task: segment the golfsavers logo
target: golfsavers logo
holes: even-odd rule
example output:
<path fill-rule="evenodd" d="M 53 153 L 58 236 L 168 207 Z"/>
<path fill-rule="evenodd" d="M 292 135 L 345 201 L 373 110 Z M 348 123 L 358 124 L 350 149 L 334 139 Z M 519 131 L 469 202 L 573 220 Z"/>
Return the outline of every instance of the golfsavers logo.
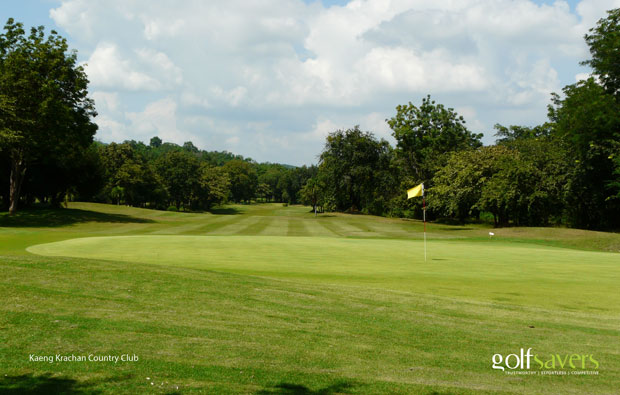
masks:
<path fill-rule="evenodd" d="M 493 369 L 504 371 L 506 374 L 521 375 L 598 375 L 599 361 L 591 354 L 558 354 L 540 355 L 532 353 L 532 347 L 525 350 L 522 347 L 519 354 L 509 354 L 505 356 L 501 354 L 494 354 L 492 358 L 492 365 Z"/>

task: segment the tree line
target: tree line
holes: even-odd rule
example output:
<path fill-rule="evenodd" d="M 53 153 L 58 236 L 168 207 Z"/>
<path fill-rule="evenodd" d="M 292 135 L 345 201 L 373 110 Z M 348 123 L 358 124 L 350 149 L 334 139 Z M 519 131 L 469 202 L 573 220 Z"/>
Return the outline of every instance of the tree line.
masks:
<path fill-rule="evenodd" d="M 248 203 L 255 201 L 300 204 L 300 189 L 317 171 L 316 167 L 298 167 L 267 163 L 258 163 L 249 158 L 227 152 L 199 150 L 191 141 L 181 145 L 162 141 L 159 137 L 153 137 L 148 145 L 134 140 L 107 144 L 95 141 L 83 151 L 79 158 L 74 157 L 71 169 L 73 173 L 70 178 L 63 178 L 63 169 L 52 163 L 33 164 L 26 176 L 20 199 L 21 205 L 32 205 L 36 202 L 60 207 L 65 200 L 88 201 L 174 211 L 187 211 L 208 210 L 225 202 Z M 10 202 L 6 190 L 1 199 L 5 206 Z M 8 184 L 8 180 L 3 178 L 3 185 Z"/>
<path fill-rule="evenodd" d="M 159 209 L 178 210 L 205 210 L 225 202 L 248 203 L 252 201 L 299 203 L 299 191 L 304 183 L 316 173 L 316 167 L 297 167 L 268 163 L 257 163 L 251 159 L 225 152 L 199 150 L 192 142 L 187 142 L 181 146 L 163 141 L 158 137 L 153 137 L 148 146 L 141 142 L 127 141 L 121 144 L 110 144 L 94 143 L 92 159 L 95 163 L 92 169 L 98 169 L 88 195 L 78 190 L 75 199 L 96 201 Z"/>
<path fill-rule="evenodd" d="M 332 132 L 327 138 L 317 166 L 299 167 L 257 162 L 231 153 L 199 150 L 190 141 L 181 146 L 153 137 L 148 144 L 134 141 L 106 144 L 92 141 L 97 127 L 91 120 L 96 114 L 93 102 L 87 97 L 87 78 L 63 39 L 53 32 L 45 38 L 42 26 L 26 35 L 21 24 L 9 20 L 0 39 L 0 164 L 0 204 L 14 213 L 18 204 L 44 202 L 57 206 L 66 198 L 172 210 L 203 210 L 228 201 L 248 203 L 252 200 L 309 204 L 316 211 L 346 211 L 398 217 L 421 218 L 420 199 L 407 200 L 405 190 L 424 181 L 430 218 L 462 222 L 489 218 L 497 226 L 530 226 L 562 224 L 589 229 L 618 229 L 620 203 L 620 9 L 614 9 L 584 36 L 593 57 L 583 63 L 593 69 L 591 78 L 565 87 L 562 95 L 552 94 L 547 123 L 533 127 L 495 124 L 496 144 L 483 146 L 482 135 L 469 131 L 461 115 L 426 96 L 418 106 L 410 102 L 396 107 L 396 114 L 387 121 L 397 145 L 393 146 L 358 127 Z"/>

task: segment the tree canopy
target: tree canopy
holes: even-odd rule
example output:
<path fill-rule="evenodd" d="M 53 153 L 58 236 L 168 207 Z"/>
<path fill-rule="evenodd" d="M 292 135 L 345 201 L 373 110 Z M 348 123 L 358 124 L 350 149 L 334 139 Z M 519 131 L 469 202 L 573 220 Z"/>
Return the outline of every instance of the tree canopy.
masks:
<path fill-rule="evenodd" d="M 589 47 L 592 58 L 581 63 L 592 67 L 593 73 L 601 82 L 603 86 L 609 93 L 616 96 L 620 96 L 620 8 L 618 8 L 608 11 L 608 16 L 599 20 L 596 26 L 589 30 L 589 34 L 585 34 L 585 40 Z"/>
<path fill-rule="evenodd" d="M 400 105 L 396 107 L 397 114 L 387 121 L 397 142 L 397 154 L 402 159 L 407 170 L 417 181 L 424 181 L 432 178 L 433 172 L 443 164 L 446 158 L 445 154 L 467 148 L 475 148 L 483 145 L 480 141 L 482 134 L 471 133 L 466 127 L 464 118 L 460 116 L 451 108 L 447 108 L 431 99 L 430 95 L 422 99 L 422 104 L 418 107 L 410 102 L 406 105 Z"/>
<path fill-rule="evenodd" d="M 0 91 L 2 95 L 0 102 L 0 142 L 10 164 L 9 211 L 15 213 L 26 173 L 29 167 L 45 160 L 64 167 L 74 161 L 90 144 L 97 129 L 92 119 L 96 114 L 93 101 L 89 99 L 87 90 L 88 80 L 82 67 L 77 64 L 77 54 L 69 51 L 66 40 L 53 31 L 46 35 L 43 27 L 33 28 L 27 36 L 22 24 L 9 19 L 4 28 L 4 33 L 0 35 Z"/>
<path fill-rule="evenodd" d="M 352 129 L 340 130 L 332 133 L 327 137 L 324 149 L 320 157 L 319 168 L 319 173 L 336 209 L 341 210 L 364 211 L 374 213 L 381 213 L 384 208 L 380 207 L 388 198 L 384 193 L 394 191 L 390 169 L 390 165 L 392 158 L 392 150 L 388 142 L 384 140 L 377 140 L 370 132 L 362 132 L 357 126 Z"/>

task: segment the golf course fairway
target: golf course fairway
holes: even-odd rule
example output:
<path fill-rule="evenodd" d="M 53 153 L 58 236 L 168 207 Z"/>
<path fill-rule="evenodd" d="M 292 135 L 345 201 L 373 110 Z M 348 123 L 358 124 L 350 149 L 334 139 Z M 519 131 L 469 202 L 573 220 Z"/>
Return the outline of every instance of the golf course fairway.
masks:
<path fill-rule="evenodd" d="M 93 203 L 71 203 L 63 210 L 23 210 L 12 216 L 0 214 L 0 393 L 134 394 L 139 393 L 196 394 L 437 394 L 522 393 L 545 394 L 617 394 L 620 372 L 620 234 L 558 228 L 492 228 L 484 224 L 451 225 L 427 223 L 427 258 L 425 262 L 422 221 L 333 213 L 314 216 L 309 207 L 274 204 L 228 205 L 206 213 L 169 212 Z M 493 356 L 509 357 L 513 367 L 516 356 L 531 349 L 531 370 L 494 367 Z M 126 361 L 88 361 L 88 355 L 124 357 Z M 547 364 L 541 368 L 534 356 Z M 56 354 L 69 360 L 56 361 Z"/>
<path fill-rule="evenodd" d="M 299 281 L 312 281 L 329 284 L 360 285 L 413 292 L 466 297 L 481 300 L 554 307 L 578 304 L 585 308 L 594 308 L 620 313 L 620 295 L 617 288 L 620 271 L 617 254 L 574 250 L 492 241 L 465 242 L 461 241 L 433 241 L 428 243 L 428 258 L 424 261 L 423 245 L 421 241 L 311 237 L 243 236 L 165 236 L 147 235 L 79 238 L 31 246 L 26 251 L 41 255 L 110 260 L 120 262 L 143 263 L 211 270 Z"/>

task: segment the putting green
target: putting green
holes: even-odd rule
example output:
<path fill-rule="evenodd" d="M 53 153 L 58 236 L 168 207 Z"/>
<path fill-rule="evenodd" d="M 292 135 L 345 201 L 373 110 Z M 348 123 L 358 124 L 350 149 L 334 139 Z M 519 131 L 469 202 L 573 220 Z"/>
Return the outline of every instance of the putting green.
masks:
<path fill-rule="evenodd" d="M 614 312 L 620 311 L 620 296 L 617 291 L 617 285 L 620 281 L 620 260 L 618 254 L 582 251 L 505 242 L 495 240 L 472 242 L 435 240 L 428 243 L 428 261 L 424 261 L 423 245 L 420 241 L 305 237 L 241 236 L 156 236 L 155 235 L 80 238 L 32 246 L 27 250 L 34 254 L 145 263 L 220 271 L 285 279 L 378 288 L 504 303 Z"/>

